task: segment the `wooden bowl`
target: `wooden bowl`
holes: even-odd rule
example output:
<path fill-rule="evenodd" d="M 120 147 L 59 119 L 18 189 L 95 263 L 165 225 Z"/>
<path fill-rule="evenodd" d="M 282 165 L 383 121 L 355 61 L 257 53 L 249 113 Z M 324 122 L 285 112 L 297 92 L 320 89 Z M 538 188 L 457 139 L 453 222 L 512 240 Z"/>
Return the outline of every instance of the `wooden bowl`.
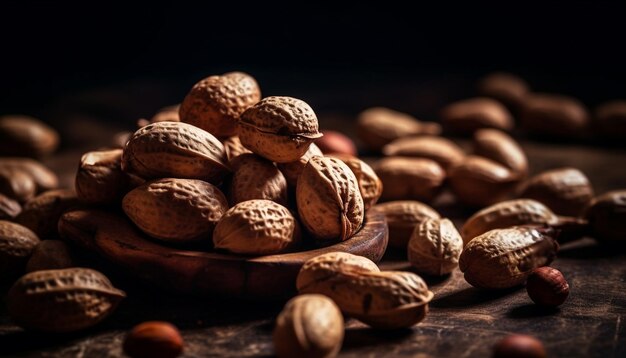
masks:
<path fill-rule="evenodd" d="M 186 250 L 165 246 L 151 240 L 134 226 L 127 218 L 120 214 L 96 210 L 78 210 L 65 213 L 59 221 L 59 232 L 63 238 L 91 251 L 95 251 L 111 263 L 127 269 L 129 273 L 155 285 L 187 294 L 228 296 L 249 299 L 281 299 L 295 295 L 295 279 L 304 261 L 321 254 L 334 251 L 341 251 L 363 256 L 377 262 L 381 259 L 386 249 L 388 238 L 388 229 L 383 215 L 372 211 L 366 214 L 365 223 L 361 230 L 350 239 L 327 247 L 292 253 L 255 257 Z"/>

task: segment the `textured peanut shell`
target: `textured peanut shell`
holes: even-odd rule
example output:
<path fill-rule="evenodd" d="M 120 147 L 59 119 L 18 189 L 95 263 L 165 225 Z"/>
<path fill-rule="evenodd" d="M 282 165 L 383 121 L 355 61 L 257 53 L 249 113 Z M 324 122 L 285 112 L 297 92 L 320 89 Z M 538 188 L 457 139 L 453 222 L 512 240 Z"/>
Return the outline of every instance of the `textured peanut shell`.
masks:
<path fill-rule="evenodd" d="M 387 144 L 399 138 L 416 135 L 440 135 L 441 129 L 437 123 L 423 123 L 408 114 L 382 107 L 373 107 L 360 113 L 357 120 L 357 134 L 370 150 L 379 151 Z"/>
<path fill-rule="evenodd" d="M 624 242 L 626 239 L 626 190 L 618 190 L 605 193 L 597 197 L 593 200 L 585 211 L 584 217 L 588 220 L 591 227 L 593 236 L 600 241 L 619 241 Z"/>
<path fill-rule="evenodd" d="M 218 188 L 204 181 L 191 179 L 164 178 L 159 180 L 149 182 L 130 191 L 123 199 L 122 208 L 127 215 L 140 229 L 153 238 L 168 242 L 179 243 L 200 241 L 205 242 L 211 242 L 211 236 L 217 223 L 228 208 L 227 200 Z"/>
<path fill-rule="evenodd" d="M 306 261 L 303 265 L 298 274 L 296 282 L 296 286 L 299 291 L 314 284 L 319 281 L 323 281 L 332 277 L 338 272 L 351 272 L 355 273 L 374 272 L 380 272 L 379 267 L 372 261 L 365 257 L 343 252 L 331 252 L 316 256 Z"/>
<path fill-rule="evenodd" d="M 135 183 L 140 179 L 136 178 L 133 180 L 131 176 L 121 170 L 121 165 L 122 149 L 114 149 L 112 150 L 88 152 L 81 157 L 78 170 L 75 181 L 75 187 L 77 196 L 82 202 L 97 204 L 109 204 L 118 203 L 121 199 L 131 187 Z"/>
<path fill-rule="evenodd" d="M 381 200 L 408 200 L 431 201 L 439 192 L 447 175 L 442 167 L 434 161 L 429 159 L 420 158 L 388 157 L 378 161 L 373 167 L 383 184 L 383 191 L 381 196 Z"/>
<path fill-rule="evenodd" d="M 37 271 L 68 268 L 74 266 L 74 262 L 69 248 L 65 242 L 58 240 L 43 240 L 34 249 L 26 265 L 26 272 L 32 272 Z"/>
<path fill-rule="evenodd" d="M 286 251 L 295 245 L 299 239 L 296 234 L 296 220 L 286 207 L 269 200 L 250 200 L 239 203 L 228 210 L 222 217 L 216 226 L 213 238 L 214 248 L 223 249 L 233 253 L 249 255 L 259 255 L 274 254 Z"/>
<path fill-rule="evenodd" d="M 375 205 L 382 194 L 383 188 L 382 182 L 371 167 L 366 163 L 358 158 L 345 154 L 332 154 L 331 156 L 339 159 L 342 161 L 351 169 L 355 176 L 359 185 L 360 192 L 363 199 L 365 211 L 366 210 Z"/>
<path fill-rule="evenodd" d="M 40 243 L 39 237 L 29 229 L 21 225 L 7 221 L 0 220 L 0 282 L 16 277 L 23 273 L 26 263 L 31 255 L 36 246 Z"/>
<path fill-rule="evenodd" d="M 428 218 L 438 219 L 440 216 L 438 212 L 426 204 L 416 201 L 404 200 L 399 201 L 393 201 L 377 204 L 371 209 L 380 212 L 382 212 L 385 216 L 389 231 L 389 245 L 396 248 L 405 249 L 407 245 L 415 227 Z"/>
<path fill-rule="evenodd" d="M 43 239 L 48 239 L 58 237 L 58 223 L 59 219 L 64 212 L 78 206 L 79 202 L 74 191 L 70 189 L 58 189 L 56 190 L 50 190 L 43 193 L 30 200 L 23 206 L 23 210 L 16 220 L 20 224 L 30 229 Z"/>
<path fill-rule="evenodd" d="M 171 177 L 207 180 L 212 183 L 219 183 L 228 172 L 225 154 L 223 145 L 214 136 L 203 130 L 186 123 L 176 122 L 158 122 L 144 127 L 135 132 L 128 142 L 124 150 L 122 158 L 122 169 L 126 172 L 134 174 L 146 179 L 154 178 Z"/>
<path fill-rule="evenodd" d="M 481 79 L 478 85 L 478 91 L 480 95 L 493 98 L 501 102 L 511 109 L 519 109 L 525 96 L 530 90 L 528 84 L 521 78 L 513 74 L 501 72 L 497 72 L 488 75 Z"/>
<path fill-rule="evenodd" d="M 47 190 L 56 189 L 58 186 L 58 179 L 55 173 L 39 162 L 35 160 L 26 158 L 0 158 L 0 171 L 4 168 L 11 170 L 20 171 L 31 177 L 34 182 L 38 192 Z"/>
<path fill-rule="evenodd" d="M 529 179 L 526 183 L 520 197 L 533 199 L 541 202 L 557 214 L 567 216 L 579 216 L 585 208 L 594 197 L 594 192 L 591 184 L 586 176 L 580 170 L 573 168 L 561 168 L 543 172 Z"/>
<path fill-rule="evenodd" d="M 622 139 L 626 138 L 626 100 L 615 100 L 603 104 L 597 107 L 594 114 L 594 119 L 592 123 L 595 130 L 603 136 L 614 139 Z"/>
<path fill-rule="evenodd" d="M 502 289 L 514 287 L 524 284 L 529 274 L 534 268 L 549 265 L 556 255 L 558 244 L 553 238 L 540 232 L 536 229 L 524 227 L 511 227 L 513 228 L 491 230 L 473 239 L 466 245 L 459 259 L 459 266 L 467 282 L 478 288 L 493 289 Z"/>
<path fill-rule="evenodd" d="M 492 99 L 484 97 L 478 97 L 452 103 L 443 108 L 440 115 L 442 123 L 447 130 L 458 133 L 470 134 L 479 129 L 484 128 L 494 128 L 506 131 L 512 130 L 514 125 L 513 118 L 507 109 L 500 103 Z"/>
<path fill-rule="evenodd" d="M 271 200 L 286 206 L 288 196 L 286 179 L 279 169 L 271 162 L 261 157 L 251 153 L 247 153 L 239 156 L 230 163 L 233 173 L 230 185 L 229 197 L 231 206 L 244 201 L 256 199 L 264 199 Z"/>
<path fill-rule="evenodd" d="M 496 129 L 483 129 L 475 131 L 473 144 L 474 148 L 474 154 L 480 156 L 490 159 L 506 167 L 514 174 L 520 178 L 526 177 L 528 170 L 528 162 L 525 153 L 516 141 L 506 133 Z"/>
<path fill-rule="evenodd" d="M 450 140 L 442 137 L 432 136 L 422 136 L 416 137 L 412 137 L 400 138 L 384 146 L 382 150 L 383 154 L 387 156 L 396 156 L 424 158 L 434 160 L 446 170 L 452 166 L 462 161 L 465 156 L 465 154 L 459 146 Z"/>
<path fill-rule="evenodd" d="M 323 154 L 315 143 L 311 143 L 311 144 L 305 154 L 295 161 L 286 163 L 277 163 L 278 167 L 284 175 L 289 185 L 294 188 L 297 187 L 297 183 L 298 179 L 304 168 L 310 159 L 314 156 L 323 156 Z"/>
<path fill-rule="evenodd" d="M 113 287 L 110 281 L 102 274 L 94 270 L 83 268 L 72 268 L 60 270 L 37 271 L 28 274 L 19 279 L 11 288 L 7 297 L 7 304 L 9 315 L 16 324 L 26 329 L 41 331 L 62 333 L 76 331 L 90 327 L 100 322 L 114 311 L 119 303 L 125 296 L 124 292 Z"/>
<path fill-rule="evenodd" d="M 181 104 L 180 109 L 180 120 L 200 128 L 218 137 L 228 137 L 236 134 L 237 122 L 242 113 L 261 99 L 260 89 L 255 79 L 249 75 L 242 72 L 232 72 L 217 76 L 210 76 L 200 81 L 194 85 Z"/>
<path fill-rule="evenodd" d="M 577 100 L 571 97 L 561 95 L 537 93 L 533 93 L 526 96 L 523 103 L 520 117 L 520 121 L 524 129 L 530 132 L 542 135 L 561 137 L 577 137 L 583 135 L 589 124 L 589 114 L 583 104 Z"/>
<path fill-rule="evenodd" d="M 235 158 L 242 154 L 251 153 L 251 151 L 244 147 L 240 140 L 238 136 L 232 136 L 222 141 L 224 147 L 226 158 L 229 163 Z"/>
<path fill-rule="evenodd" d="M 3 194 L 0 194 L 0 220 L 12 220 L 20 214 L 21 208 L 20 204 L 16 201 L 8 197 Z"/>
<path fill-rule="evenodd" d="M 314 294 L 307 294 L 294 297 L 285 306 L 277 318 L 273 334 L 274 349 L 278 357 L 326 358 L 335 357 L 340 350 L 344 335 L 344 321 L 341 312 L 335 303 L 326 296 Z"/>
<path fill-rule="evenodd" d="M 306 262 L 298 277 L 298 289 L 300 293 L 315 293 L 325 295 L 333 299 L 343 312 L 373 327 L 383 329 L 393 329 L 410 327 L 422 320 L 428 311 L 428 304 L 433 296 L 424 281 L 414 273 L 395 271 L 378 272 L 361 270 L 340 270 L 332 272 L 327 276 L 321 277 L 314 281 L 308 280 L 303 285 L 300 275 L 306 275 Z"/>
<path fill-rule="evenodd" d="M 415 227 L 407 247 L 408 260 L 417 272 L 435 276 L 441 276 L 451 273 L 458 265 L 459 257 L 463 248 L 463 241 L 459 233 L 452 222 L 447 219 L 432 219 L 428 218 Z"/>
<path fill-rule="evenodd" d="M 488 159 L 477 156 L 467 156 L 465 161 L 455 166 L 449 171 L 448 176 L 450 186 L 457 199 L 466 205 L 475 206 L 486 206 L 503 200 L 512 193 L 519 181 L 516 175 L 508 169 L 500 164 Z"/>
<path fill-rule="evenodd" d="M 272 161 L 279 163 L 285 163 L 295 161 L 305 154 L 310 144 L 316 139 L 322 136 L 318 129 L 318 120 L 312 108 L 305 102 L 296 98 L 281 96 L 273 96 L 265 98 L 248 109 L 243 113 L 239 122 L 238 135 L 243 145 L 251 151 Z"/>
<path fill-rule="evenodd" d="M 461 234 L 465 244 L 474 238 L 490 230 L 525 225 L 552 225 L 558 223 L 558 218 L 550 209 L 540 202 L 530 199 L 515 199 L 501 202 L 483 209 L 474 214 L 466 221 L 461 230 Z"/>
<path fill-rule="evenodd" d="M 305 167 L 299 178 L 296 190 L 296 196 L 298 211 L 302 222 L 310 233 L 319 240 L 343 241 L 353 236 L 360 228 L 364 219 L 364 205 L 356 177 L 347 165 L 338 159 L 327 157 L 312 157 Z"/>
<path fill-rule="evenodd" d="M 0 116 L 0 156 L 25 156 L 38 158 L 48 155 L 55 151 L 59 143 L 59 135 L 55 130 L 39 120 L 28 116 L 18 115 L 13 115 L 9 116 Z"/>

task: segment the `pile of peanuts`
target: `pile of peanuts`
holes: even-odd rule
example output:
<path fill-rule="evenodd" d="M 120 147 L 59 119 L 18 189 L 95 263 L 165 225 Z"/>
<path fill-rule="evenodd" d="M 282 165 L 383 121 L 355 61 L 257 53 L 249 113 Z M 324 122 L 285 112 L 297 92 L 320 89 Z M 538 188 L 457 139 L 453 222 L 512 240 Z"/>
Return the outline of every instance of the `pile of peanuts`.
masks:
<path fill-rule="evenodd" d="M 299 295 L 288 302 L 277 318 L 273 336 L 277 356 L 334 357 L 340 352 L 344 335 L 344 314 L 377 329 L 408 328 L 425 319 L 433 294 L 421 276 L 449 276 L 458 266 L 468 284 L 481 289 L 497 290 L 526 285 L 531 301 L 548 308 L 564 304 L 570 289 L 562 273 L 548 266 L 558 254 L 559 241 L 591 236 L 602 242 L 622 242 L 626 237 L 626 188 L 596 196 L 589 178 L 577 168 L 555 168 L 529 177 L 528 158 L 512 134 L 517 119 L 526 133 L 577 139 L 590 133 L 609 137 L 626 135 L 626 101 L 616 101 L 600 106 L 592 117 L 580 102 L 567 96 L 533 93 L 522 79 L 502 72 L 485 77 L 479 84 L 480 97 L 454 102 L 441 110 L 441 124 L 420 121 L 410 115 L 379 106 L 359 113 L 355 127 L 362 144 L 371 152 L 384 156 L 370 165 L 357 157 L 357 147 L 349 137 L 336 131 L 319 131 L 316 113 L 304 100 L 283 96 L 263 97 L 255 78 L 239 71 L 204 78 L 193 86 L 180 105 L 165 107 L 149 119 L 139 119 L 136 132 L 114 137 L 112 147 L 84 153 L 79 163 L 74 189 L 59 189 L 56 175 L 37 160 L 53 154 L 60 142 L 56 131 L 37 119 L 23 116 L 0 116 L 0 280 L 13 284 L 6 299 L 11 320 L 26 329 L 54 332 L 69 332 L 91 327 L 110 315 L 125 296 L 100 272 L 80 267 L 80 254 L 59 238 L 57 224 L 62 214 L 72 208 L 91 207 L 122 213 L 154 243 L 251 257 L 294 252 L 350 240 L 364 226 L 368 209 L 385 217 L 389 231 L 389 246 L 405 252 L 413 271 L 381 271 L 375 261 L 340 251 L 323 254 L 305 262 L 294 283 Z M 122 349 L 132 357 L 158 356 L 175 357 L 182 353 L 184 343 L 178 329 L 168 322 L 143 322 L 129 333 Z M 448 188 L 460 204 L 477 210 L 459 229 L 430 205 Z M 541 342 L 529 336 L 512 336 L 500 342 L 493 352 L 502 357 L 532 346 L 538 357 L 547 355 Z M 472 136 L 472 151 L 468 152 L 442 133 Z M 89 305 L 99 307 L 97 314 L 86 312 Z"/>

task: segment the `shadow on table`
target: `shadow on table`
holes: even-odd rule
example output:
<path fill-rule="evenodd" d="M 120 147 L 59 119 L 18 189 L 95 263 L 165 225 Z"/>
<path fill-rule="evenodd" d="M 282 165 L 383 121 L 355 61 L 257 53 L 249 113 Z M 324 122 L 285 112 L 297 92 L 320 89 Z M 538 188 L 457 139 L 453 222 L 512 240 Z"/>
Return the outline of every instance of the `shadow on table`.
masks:
<path fill-rule="evenodd" d="M 370 346 L 377 346 L 383 344 L 387 345 L 401 342 L 412 335 L 415 332 L 409 328 L 393 330 L 381 330 L 365 327 L 360 327 L 358 328 L 350 328 L 346 329 L 342 347 L 342 351 L 348 351 L 353 349 L 357 349 Z"/>
<path fill-rule="evenodd" d="M 515 319 L 542 317 L 554 315 L 559 313 L 560 309 L 557 307 L 542 307 L 535 304 L 530 303 L 515 307 L 508 311 L 507 317 Z"/>
<path fill-rule="evenodd" d="M 435 298 L 430 304 L 431 307 L 442 308 L 465 308 L 488 303 L 492 301 L 500 299 L 516 292 L 521 289 L 518 287 L 502 290 L 483 290 L 472 287 L 469 287 L 446 295 Z"/>

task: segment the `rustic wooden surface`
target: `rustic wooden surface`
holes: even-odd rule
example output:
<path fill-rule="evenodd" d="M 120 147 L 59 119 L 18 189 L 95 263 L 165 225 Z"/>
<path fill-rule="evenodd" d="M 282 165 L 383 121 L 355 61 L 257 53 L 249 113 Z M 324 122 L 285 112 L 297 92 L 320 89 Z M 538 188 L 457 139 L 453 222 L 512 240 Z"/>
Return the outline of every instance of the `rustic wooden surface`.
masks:
<path fill-rule="evenodd" d="M 426 278 L 435 294 L 428 317 L 412 329 L 388 332 L 373 330 L 354 320 L 348 320 L 345 340 L 340 357 L 489 357 L 493 343 L 509 333 L 524 333 L 539 337 L 545 344 L 550 357 L 626 357 L 626 248 L 600 247 L 590 238 L 563 246 L 553 266 L 561 270 L 570 283 L 571 292 L 566 304 L 555 310 L 542 310 L 533 305 L 523 288 L 499 292 L 480 291 L 467 284 L 458 270 L 448 277 L 440 279 Z M 56 336 L 25 332 L 9 322 L 3 301 L 0 305 L 0 356 L 33 357 L 122 357 L 121 344 L 126 333 L 133 325 L 146 320 L 164 320 L 173 322 L 180 328 L 186 343 L 184 357 L 267 357 L 273 354 L 271 339 L 274 318 L 281 309 L 283 302 L 265 303 L 227 299 L 187 297 L 156 289 L 129 279 L 130 273 L 106 265 L 96 257 L 90 257 L 90 264 L 105 271 L 117 286 L 127 291 L 128 297 L 114 314 L 102 324 L 87 331 L 65 336 Z M 603 148 L 569 143 L 551 144 L 523 140 L 523 146 L 529 156 L 532 173 L 561 166 L 576 166 L 590 177 L 597 193 L 626 187 L 626 150 L 617 148 Z M 115 91 L 104 91 L 83 95 L 80 99 L 58 104 L 57 110 L 81 100 L 86 103 L 92 98 L 100 98 L 99 104 L 87 108 L 83 114 L 64 116 L 66 126 L 63 131 L 66 142 L 87 149 L 103 145 L 118 128 L 97 120 L 98 116 L 106 118 L 107 103 L 121 103 L 133 108 L 127 97 Z M 81 151 L 65 149 L 46 162 L 62 174 L 62 184 L 72 186 L 74 171 Z M 434 206 L 458 226 L 474 211 L 453 204 L 448 193 L 443 193 Z M 350 133 L 351 126 L 335 113 L 320 114 L 322 128 L 342 129 Z M 385 269 L 408 269 L 404 252 L 387 252 L 382 265 Z M 149 87 L 153 93 L 159 93 L 159 87 Z"/>

